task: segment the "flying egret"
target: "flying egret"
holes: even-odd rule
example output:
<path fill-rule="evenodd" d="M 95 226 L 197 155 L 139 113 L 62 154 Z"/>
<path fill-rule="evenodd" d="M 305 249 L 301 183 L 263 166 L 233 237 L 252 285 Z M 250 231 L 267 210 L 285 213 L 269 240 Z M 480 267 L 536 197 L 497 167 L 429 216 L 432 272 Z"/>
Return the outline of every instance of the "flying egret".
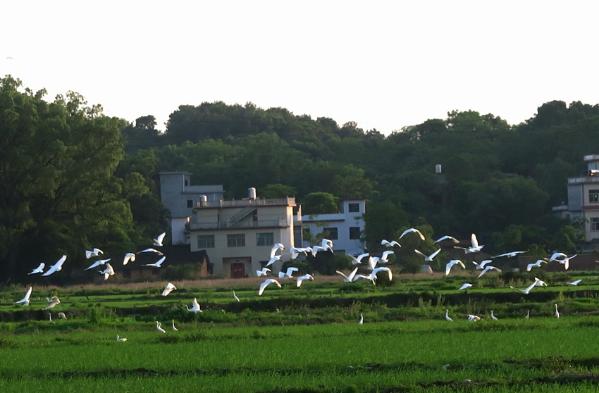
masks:
<path fill-rule="evenodd" d="M 281 253 L 279 256 L 281 255 L 285 247 L 282 243 L 275 243 L 272 247 L 270 253 L 270 257 L 271 259 L 277 255 L 277 251 L 280 251 Z"/>
<path fill-rule="evenodd" d="M 30 303 L 30 298 L 32 291 L 32 286 L 30 286 L 27 291 L 24 297 L 20 300 L 14 303 L 16 304 L 20 304 L 24 306 L 28 306 Z"/>
<path fill-rule="evenodd" d="M 60 271 L 62 270 L 62 266 L 66 260 L 68 256 L 64 255 L 44 273 L 43 272 L 42 276 L 49 276 L 56 272 Z"/>
<path fill-rule="evenodd" d="M 492 260 L 488 259 L 489 260 L 484 260 L 479 263 L 472 261 L 472 262 L 475 266 L 475 270 L 483 270 L 485 266 L 486 265 L 492 262 Z"/>
<path fill-rule="evenodd" d="M 467 318 L 469 322 L 470 321 L 475 322 L 477 321 L 480 321 L 481 319 L 480 317 L 476 315 L 468 314 Z"/>
<path fill-rule="evenodd" d="M 478 276 L 477 278 L 479 278 L 483 276 L 485 274 L 492 270 L 494 270 L 498 272 L 502 272 L 502 270 L 493 266 L 492 266 L 488 265 L 490 266 L 485 267 Z"/>
<path fill-rule="evenodd" d="M 168 282 L 160 295 L 165 297 L 171 293 L 172 291 L 177 289 L 176 286 L 169 282 Z"/>
<path fill-rule="evenodd" d="M 38 267 L 32 270 L 28 275 L 39 274 L 43 273 L 43 270 L 45 266 L 45 263 L 41 262 Z"/>
<path fill-rule="evenodd" d="M 511 251 L 513 252 L 509 252 L 498 255 L 491 257 L 491 259 L 494 259 L 503 257 L 512 258 L 517 256 L 517 255 L 526 253 L 528 251 Z"/>
<path fill-rule="evenodd" d="M 187 311 L 195 313 L 202 312 L 203 312 L 200 307 L 199 302 L 198 304 L 197 298 L 194 298 L 192 302 L 192 306 L 187 308 Z"/>
<path fill-rule="evenodd" d="M 547 286 L 547 284 L 543 281 L 535 277 L 535 281 L 529 286 L 523 289 L 517 289 L 524 294 L 529 294 L 532 289 L 537 286 Z M 511 285 L 510 288 L 514 289 Z"/>
<path fill-rule="evenodd" d="M 114 275 L 115 273 L 115 272 L 112 266 L 108 263 L 107 262 L 104 270 L 99 272 L 100 274 L 104 275 L 104 280 L 107 280 L 109 277 Z"/>
<path fill-rule="evenodd" d="M 362 313 L 360 313 L 360 318 L 358 322 L 358 324 L 363 325 L 364 321 L 364 318 Z"/>
<path fill-rule="evenodd" d="M 146 264 L 143 266 L 148 266 L 158 268 L 162 267 L 161 266 L 164 262 L 166 258 L 166 257 L 163 256 L 163 257 L 159 259 L 159 260 L 152 264 Z"/>
<path fill-rule="evenodd" d="M 383 246 L 391 248 L 397 246 L 397 247 L 401 247 L 401 246 L 398 242 L 394 240 L 390 241 L 383 239 L 380 244 Z"/>
<path fill-rule="evenodd" d="M 465 266 L 461 260 L 450 260 L 446 265 L 445 271 L 445 275 L 448 276 L 451 270 L 455 265 L 460 265 L 464 270 L 465 268 Z"/>
<path fill-rule="evenodd" d="M 376 277 L 379 272 L 387 272 L 389 281 L 392 281 L 392 272 L 390 268 L 386 267 L 379 267 L 374 269 L 373 269 L 371 273 L 370 274 L 375 277 Z"/>
<path fill-rule="evenodd" d="M 567 258 L 567 255 L 563 253 L 559 252 L 554 252 L 551 256 L 549 260 L 549 262 L 557 261 L 562 259 Z"/>
<path fill-rule="evenodd" d="M 388 259 L 389 256 L 395 254 L 395 252 L 393 251 L 385 251 L 381 254 L 383 255 L 379 258 L 378 259 L 378 263 L 387 263 L 389 262 Z"/>
<path fill-rule="evenodd" d="M 261 283 L 259 289 L 258 294 L 260 297 L 263 293 L 266 287 L 273 283 L 277 285 L 280 289 L 281 288 L 281 284 L 275 279 L 267 279 Z"/>
<path fill-rule="evenodd" d="M 47 298 L 48 304 L 44 309 L 46 310 L 54 308 L 57 305 L 61 303 L 59 298 L 56 296 L 52 296 L 52 298 Z"/>
<path fill-rule="evenodd" d="M 323 252 L 330 251 L 331 253 L 333 252 L 332 248 L 331 248 L 327 246 L 325 247 L 316 245 L 316 246 L 311 247 L 311 253 L 313 257 L 316 257 L 318 252 Z"/>
<path fill-rule="evenodd" d="M 464 290 L 472 287 L 473 285 L 470 283 L 464 283 L 465 284 L 462 284 L 460 288 L 457 289 L 459 290 Z"/>
<path fill-rule="evenodd" d="M 268 272 L 269 272 L 272 270 L 265 267 L 260 270 L 256 270 L 256 275 L 259 277 L 263 276 L 267 276 Z"/>
<path fill-rule="evenodd" d="M 166 234 L 167 233 L 163 232 L 154 239 L 153 240 L 153 246 L 162 247 L 163 245 L 163 241 Z"/>
<path fill-rule="evenodd" d="M 116 337 L 116 341 L 119 342 L 126 342 L 127 340 L 128 339 L 124 337 L 120 337 L 118 334 Z"/>
<path fill-rule="evenodd" d="M 438 255 L 441 250 L 441 249 L 436 250 L 436 251 L 429 255 L 427 255 L 416 249 L 415 248 L 414 252 L 424 257 L 425 262 L 432 262 L 434 258 Z"/>
<path fill-rule="evenodd" d="M 577 255 L 578 254 L 574 254 L 574 255 L 564 258 L 560 260 L 555 260 L 559 263 L 563 265 L 564 265 L 564 269 L 567 270 L 569 269 L 570 261 L 570 260 L 575 258 Z"/>
<path fill-rule="evenodd" d="M 354 270 L 347 275 L 340 271 L 336 271 L 336 273 L 340 275 L 344 278 L 344 282 L 351 282 L 355 281 L 355 277 L 358 269 L 357 266 Z"/>
<path fill-rule="evenodd" d="M 411 233 L 417 233 L 421 240 L 425 240 L 425 238 L 424 236 L 418 229 L 414 228 L 409 228 L 402 232 L 402 233 L 399 238 L 400 239 L 401 239 L 405 236 Z"/>
<path fill-rule="evenodd" d="M 130 262 L 134 262 L 135 260 L 136 255 L 137 254 L 133 253 L 128 252 L 130 253 L 126 253 L 123 259 L 123 265 L 127 265 Z"/>
<path fill-rule="evenodd" d="M 464 250 L 465 254 L 471 253 L 475 253 L 481 251 L 484 246 L 485 245 L 479 245 L 476 235 L 474 234 L 475 233 L 471 234 L 471 244 L 470 246 L 466 248 L 460 247 L 456 247 Z"/>
<path fill-rule="evenodd" d="M 491 309 L 490 316 L 492 320 L 498 320 L 498 318 L 494 315 L 494 311 L 492 310 Z"/>
<path fill-rule="evenodd" d="M 162 333 L 166 333 L 165 328 L 164 330 L 161 326 L 161 323 L 157 321 L 155 321 L 156 325 L 156 330 Z"/>
<path fill-rule="evenodd" d="M 103 251 L 97 248 L 93 248 L 92 250 L 86 250 L 85 253 L 86 259 L 91 259 L 89 258 L 100 256 L 98 255 L 103 254 Z"/>
<path fill-rule="evenodd" d="M 353 265 L 358 265 L 362 263 L 362 259 L 370 255 L 368 254 L 370 253 L 364 253 L 362 254 L 361 254 L 356 257 L 352 256 L 354 255 L 346 254 L 346 255 L 350 257 Z"/>
<path fill-rule="evenodd" d="M 290 256 L 292 260 L 296 259 L 299 255 L 299 254 L 303 254 L 306 256 L 307 256 L 309 252 L 311 255 L 312 251 L 312 248 L 310 247 L 306 247 L 300 248 L 292 247 L 290 252 Z"/>
<path fill-rule="evenodd" d="M 321 247 L 328 249 L 332 252 L 333 252 L 333 247 L 334 245 L 332 240 L 327 239 L 323 238 L 321 242 Z"/>
<path fill-rule="evenodd" d="M 447 235 L 445 235 L 441 237 L 434 241 L 434 243 L 439 243 L 449 240 L 453 243 L 456 244 L 460 243 L 459 242 L 459 240 L 454 237 Z"/>
<path fill-rule="evenodd" d="M 240 302 L 240 300 L 238 296 L 236 294 L 234 290 L 233 291 L 233 298 L 238 302 Z"/>
<path fill-rule="evenodd" d="M 576 286 L 582 282 L 582 279 L 578 279 L 570 282 L 568 282 L 568 285 L 575 286 Z"/>
<path fill-rule="evenodd" d="M 153 248 L 146 248 L 146 249 L 139 251 L 135 254 L 146 253 L 153 253 L 157 254 L 161 256 L 164 255 L 162 252 Z"/>
<path fill-rule="evenodd" d="M 354 278 L 354 282 L 360 279 L 370 280 L 373 285 L 376 285 L 376 282 L 375 282 L 377 278 L 376 274 L 373 274 L 372 272 L 368 275 L 356 274 Z"/>
<path fill-rule="evenodd" d="M 304 280 L 314 280 L 314 278 L 313 276 L 309 274 L 307 274 L 300 276 L 296 277 L 297 283 L 296 285 L 298 289 L 302 284 Z"/>
<path fill-rule="evenodd" d="M 555 308 L 554 316 L 558 319 L 560 318 L 560 313 L 559 313 L 557 304 L 554 304 Z"/>
<path fill-rule="evenodd" d="M 105 264 L 111 260 L 111 258 L 109 258 L 107 259 L 97 260 L 84 270 L 89 270 Z"/>
<path fill-rule="evenodd" d="M 271 257 L 265 266 L 267 267 L 272 265 L 278 261 L 280 261 L 282 257 L 282 255 L 275 255 Z"/>
<path fill-rule="evenodd" d="M 279 279 L 288 279 L 293 278 L 293 273 L 298 271 L 300 270 L 296 267 L 288 267 L 286 271 L 284 272 L 279 272 L 278 275 Z"/>
<path fill-rule="evenodd" d="M 173 318 L 172 323 L 172 330 L 174 331 L 178 331 L 178 330 L 175 325 L 174 320 Z"/>
<path fill-rule="evenodd" d="M 445 320 L 453 322 L 453 319 L 449 316 L 448 311 L 448 309 L 446 309 L 445 318 Z"/>
<path fill-rule="evenodd" d="M 531 271 L 533 267 L 535 267 L 540 268 L 543 263 L 547 263 L 547 261 L 543 259 L 538 259 L 536 262 L 528 264 L 527 265 L 526 271 L 529 272 Z"/>

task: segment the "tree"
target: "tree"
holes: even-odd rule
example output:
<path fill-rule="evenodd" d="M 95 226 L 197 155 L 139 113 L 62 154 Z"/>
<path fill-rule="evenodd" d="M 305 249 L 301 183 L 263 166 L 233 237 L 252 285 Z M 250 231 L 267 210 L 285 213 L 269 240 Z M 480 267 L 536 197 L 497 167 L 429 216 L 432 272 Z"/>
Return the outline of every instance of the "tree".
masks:
<path fill-rule="evenodd" d="M 305 196 L 302 203 L 302 207 L 303 213 L 308 215 L 313 214 L 319 214 L 334 213 L 338 212 L 338 201 L 336 197 L 332 194 L 324 192 L 313 192 Z"/>

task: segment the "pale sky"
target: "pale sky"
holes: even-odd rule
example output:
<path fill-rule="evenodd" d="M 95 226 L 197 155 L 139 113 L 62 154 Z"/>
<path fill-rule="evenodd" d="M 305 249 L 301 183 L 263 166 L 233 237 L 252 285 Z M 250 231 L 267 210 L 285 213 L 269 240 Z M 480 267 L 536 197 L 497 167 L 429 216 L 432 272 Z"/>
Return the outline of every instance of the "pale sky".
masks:
<path fill-rule="evenodd" d="M 101 103 L 106 114 L 132 120 L 145 114 L 155 115 L 162 130 L 169 114 L 182 104 L 197 105 L 205 101 L 223 101 L 229 104 L 252 102 L 261 107 L 285 107 L 297 114 L 332 117 L 340 124 L 354 120 L 364 129 L 374 128 L 386 133 L 433 118 L 445 118 L 448 111 L 469 109 L 500 116 L 514 125 L 533 116 L 540 104 L 554 99 L 599 104 L 599 3 L 595 1 L 442 1 L 425 0 L 411 1 L 172 1 L 32 1 L 3 1 L 0 33 L 0 75 L 13 74 L 34 90 L 46 87 L 52 97 L 71 89 L 84 95 L 90 104 Z"/>

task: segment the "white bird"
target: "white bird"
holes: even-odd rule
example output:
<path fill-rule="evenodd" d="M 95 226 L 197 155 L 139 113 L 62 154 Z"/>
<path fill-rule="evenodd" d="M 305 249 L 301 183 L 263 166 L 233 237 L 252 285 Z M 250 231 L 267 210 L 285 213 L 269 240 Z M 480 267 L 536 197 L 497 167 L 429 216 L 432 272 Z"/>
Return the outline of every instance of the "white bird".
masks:
<path fill-rule="evenodd" d="M 525 315 L 525 319 L 529 319 L 530 317 L 530 310 L 527 310 L 527 314 Z"/>
<path fill-rule="evenodd" d="M 564 265 L 564 269 L 567 270 L 569 269 L 570 260 L 576 257 L 578 255 L 576 254 L 569 257 L 564 258 L 560 260 L 557 260 L 557 262 L 563 265 Z"/>
<path fill-rule="evenodd" d="M 492 320 L 498 320 L 498 318 L 494 315 L 494 311 L 492 309 L 490 315 L 490 316 Z"/>
<path fill-rule="evenodd" d="M 485 245 L 479 245 L 477 238 L 475 234 L 471 234 L 471 246 L 466 248 L 461 247 L 457 247 L 455 248 L 460 248 L 464 250 L 465 254 L 471 253 L 475 253 L 481 251 L 484 246 Z"/>
<path fill-rule="evenodd" d="M 172 329 L 173 331 L 177 331 L 179 330 L 175 327 L 174 320 L 173 318 L 172 323 Z"/>
<path fill-rule="evenodd" d="M 24 297 L 20 300 L 14 303 L 16 304 L 20 304 L 26 306 L 28 306 L 30 303 L 30 298 L 32 291 L 32 286 L 30 286 L 27 291 Z"/>
<path fill-rule="evenodd" d="M 144 253 L 153 253 L 157 254 L 161 256 L 164 255 L 162 252 L 153 248 L 147 248 L 143 250 L 137 252 L 137 254 Z"/>
<path fill-rule="evenodd" d="M 292 247 L 290 253 L 291 258 L 292 260 L 296 259 L 299 255 L 299 254 L 303 254 L 307 257 L 308 253 L 312 253 L 312 248 L 310 247 L 306 247 L 300 248 Z"/>
<path fill-rule="evenodd" d="M 445 318 L 445 320 L 453 322 L 452 321 L 454 320 L 449 316 L 448 311 L 448 309 L 446 309 Z"/>
<path fill-rule="evenodd" d="M 425 238 L 424 236 L 418 229 L 414 228 L 410 228 L 403 231 L 404 232 L 400 235 L 399 239 L 401 239 L 408 234 L 412 233 L 416 233 L 422 239 L 420 240 L 425 240 Z"/>
<path fill-rule="evenodd" d="M 285 248 L 285 246 L 281 243 L 275 243 L 272 247 L 271 249 L 270 256 L 271 259 L 277 255 L 277 251 L 281 251 L 281 253 L 282 253 Z M 280 256 L 281 254 L 279 254 L 279 258 Z"/>
<path fill-rule="evenodd" d="M 362 313 L 360 313 L 360 318 L 358 322 L 358 324 L 363 325 L 364 321 L 364 318 Z"/>
<path fill-rule="evenodd" d="M 309 274 L 307 274 L 300 276 L 296 277 L 297 283 L 296 285 L 298 289 L 302 284 L 304 280 L 314 280 L 314 278 L 313 276 Z"/>
<path fill-rule="evenodd" d="M 112 266 L 108 263 L 107 262 L 104 270 L 99 272 L 100 274 L 104 275 L 104 280 L 107 280 L 109 277 L 114 275 L 115 273 L 115 272 Z"/>
<path fill-rule="evenodd" d="M 372 276 L 376 277 L 378 273 L 384 271 L 388 273 L 388 277 L 389 281 L 392 281 L 392 272 L 390 268 L 386 267 L 380 267 L 373 269 L 373 271 L 369 274 Z"/>
<path fill-rule="evenodd" d="M 460 288 L 457 289 L 459 290 L 464 290 L 472 287 L 473 285 L 470 283 L 464 283 L 465 284 L 462 284 Z"/>
<path fill-rule="evenodd" d="M 547 286 L 547 284 L 543 281 L 535 277 L 535 281 L 529 286 L 523 289 L 520 289 L 518 290 L 524 294 L 529 294 L 532 289 L 537 286 Z M 512 287 L 510 286 L 510 288 L 514 288 Z"/>
<path fill-rule="evenodd" d="M 378 262 L 387 263 L 389 262 L 388 259 L 389 256 L 394 254 L 394 251 L 385 251 L 381 254 L 383 255 L 378 259 Z"/>
<path fill-rule="evenodd" d="M 268 262 L 265 266 L 267 267 L 272 265 L 278 261 L 281 260 L 282 255 L 275 255 L 271 257 Z"/>
<path fill-rule="evenodd" d="M 393 247 L 398 246 L 396 247 L 401 247 L 401 246 L 398 242 L 394 240 L 390 241 L 383 239 L 380 244 L 383 246 L 388 247 Z"/>
<path fill-rule="evenodd" d="M 474 321 L 472 322 L 480 321 L 481 319 L 480 317 L 476 315 L 468 314 L 467 318 L 469 322 L 470 321 Z"/>
<path fill-rule="evenodd" d="M 479 278 L 483 276 L 485 274 L 492 270 L 494 270 L 498 272 L 502 272 L 502 270 L 493 266 L 492 266 L 488 265 L 490 266 L 485 267 L 478 276 L 477 278 Z"/>
<path fill-rule="evenodd" d="M 528 264 L 527 265 L 526 271 L 529 272 L 531 271 L 533 267 L 535 267 L 540 268 L 543 263 L 547 263 L 547 261 L 543 259 L 538 259 L 536 262 Z"/>
<path fill-rule="evenodd" d="M 288 267 L 286 271 L 284 272 L 279 272 L 278 275 L 279 279 L 288 279 L 293 278 L 293 273 L 298 271 L 300 270 L 296 267 Z"/>
<path fill-rule="evenodd" d="M 103 251 L 97 248 L 93 248 L 90 252 L 90 250 L 86 250 L 85 253 L 86 259 L 91 259 L 89 258 L 100 256 L 98 255 L 103 254 Z"/>
<path fill-rule="evenodd" d="M 85 269 L 83 270 L 89 270 L 105 264 L 111 260 L 111 258 L 107 258 L 109 259 L 104 259 L 95 261 L 94 263 Z"/>
<path fill-rule="evenodd" d="M 260 270 L 256 270 L 256 275 L 259 277 L 263 276 L 267 276 L 268 272 L 269 272 L 272 270 L 265 267 Z"/>
<path fill-rule="evenodd" d="M 165 232 L 164 232 L 157 236 L 157 238 L 153 239 L 153 246 L 162 247 L 163 245 L 163 241 L 166 234 Z"/>
<path fill-rule="evenodd" d="M 128 339 L 124 337 L 120 337 L 118 334 L 116 337 L 116 341 L 119 342 L 126 342 L 127 340 Z"/>
<path fill-rule="evenodd" d="M 162 267 L 161 266 L 164 262 L 166 258 L 166 257 L 163 256 L 163 257 L 159 259 L 159 260 L 152 264 L 146 264 L 143 266 L 148 266 L 158 268 Z"/>
<path fill-rule="evenodd" d="M 344 278 L 344 282 L 351 282 L 355 281 L 355 277 L 358 270 L 357 266 L 354 270 L 347 275 L 340 271 L 336 271 L 336 273 L 340 275 Z"/>
<path fill-rule="evenodd" d="M 57 305 L 61 303 L 60 300 L 57 296 L 53 296 L 52 298 L 47 298 L 48 304 L 44 309 L 46 310 L 54 308 Z"/>
<path fill-rule="evenodd" d="M 42 276 L 49 276 L 56 272 L 60 271 L 62 270 L 62 266 L 66 260 L 68 256 L 64 255 L 44 273 L 43 272 Z"/>
<path fill-rule="evenodd" d="M 554 252 L 551 256 L 549 260 L 549 262 L 557 261 L 562 259 L 567 258 L 567 255 L 563 253 L 559 252 Z"/>
<path fill-rule="evenodd" d="M 43 270 L 45 266 L 45 263 L 41 262 L 38 267 L 32 270 L 28 275 L 39 274 L 43 273 Z"/>
<path fill-rule="evenodd" d="M 267 279 L 261 283 L 259 288 L 258 295 L 261 296 L 266 288 L 268 286 L 273 283 L 277 285 L 280 289 L 281 288 L 281 284 L 275 279 Z"/>
<path fill-rule="evenodd" d="M 460 265 L 464 270 L 465 268 L 465 266 L 461 260 L 451 260 L 446 264 L 445 273 L 446 277 L 450 272 L 454 265 Z"/>
<path fill-rule="evenodd" d="M 571 282 L 568 282 L 568 285 L 575 286 L 576 286 L 582 282 L 582 279 L 578 279 Z"/>
<path fill-rule="evenodd" d="M 491 259 L 499 258 L 504 257 L 511 258 L 515 257 L 520 254 L 526 253 L 528 251 L 511 251 L 513 252 L 509 252 L 498 255 L 491 257 Z"/>
<path fill-rule="evenodd" d="M 371 270 L 375 269 L 377 264 L 379 260 L 379 257 L 375 257 L 369 256 L 368 261 L 368 265 L 370 269 Z"/>
<path fill-rule="evenodd" d="M 172 291 L 177 289 L 176 286 L 169 282 L 168 282 L 160 295 L 165 297 L 171 293 Z"/>
<path fill-rule="evenodd" d="M 321 247 L 328 249 L 332 252 L 333 252 L 333 241 L 328 239 L 324 239 L 324 237 L 321 242 Z"/>
<path fill-rule="evenodd" d="M 555 306 L 555 309 L 554 316 L 559 319 L 560 317 L 560 313 L 559 313 L 557 304 L 553 305 Z"/>
<path fill-rule="evenodd" d="M 197 298 L 194 298 L 192 302 L 192 305 L 190 309 L 188 306 L 187 311 L 195 313 L 202 312 L 203 312 L 200 307 L 199 302 L 198 304 Z"/>
<path fill-rule="evenodd" d="M 65 313 L 63 312 L 59 312 L 57 315 L 59 319 L 67 320 L 67 317 Z"/>
<path fill-rule="evenodd" d="M 440 243 L 444 241 L 449 240 L 455 244 L 459 244 L 459 240 L 454 237 L 447 235 L 445 235 L 434 241 L 434 243 Z"/>
<path fill-rule="evenodd" d="M 240 300 L 238 296 L 236 294 L 234 290 L 233 291 L 233 295 L 234 299 L 238 302 L 240 302 Z"/>
<path fill-rule="evenodd" d="M 415 248 L 414 252 L 424 257 L 425 262 L 432 262 L 434 258 L 438 255 L 441 250 L 441 249 L 436 250 L 436 251 L 429 255 L 427 255 L 416 249 Z"/>
<path fill-rule="evenodd" d="M 328 251 L 333 252 L 333 249 L 327 246 L 326 247 L 317 245 L 312 247 L 311 248 L 311 252 L 313 257 L 316 257 L 318 252 L 324 252 Z"/>
<path fill-rule="evenodd" d="M 488 259 L 489 260 L 484 260 L 479 263 L 472 261 L 472 262 L 475 266 L 475 270 L 483 270 L 485 266 L 486 265 L 492 262 L 492 260 Z"/>
<path fill-rule="evenodd" d="M 130 262 L 134 262 L 135 260 L 136 254 L 134 253 L 126 253 L 123 260 L 123 265 L 127 265 Z"/>
<path fill-rule="evenodd" d="M 376 285 L 376 282 L 377 276 L 371 272 L 369 275 L 365 275 L 359 274 L 355 275 L 354 280 L 355 281 L 360 280 L 358 279 L 363 279 L 371 281 L 372 285 Z"/>
<path fill-rule="evenodd" d="M 356 257 L 352 256 L 354 255 L 346 254 L 346 255 L 350 257 L 353 265 L 357 265 L 362 263 L 362 259 L 370 255 L 368 254 L 370 253 L 364 253 L 362 254 L 361 254 Z"/>
<path fill-rule="evenodd" d="M 155 321 L 156 325 L 156 330 L 162 333 L 166 333 L 166 331 L 161 327 L 161 323 L 157 321 Z"/>

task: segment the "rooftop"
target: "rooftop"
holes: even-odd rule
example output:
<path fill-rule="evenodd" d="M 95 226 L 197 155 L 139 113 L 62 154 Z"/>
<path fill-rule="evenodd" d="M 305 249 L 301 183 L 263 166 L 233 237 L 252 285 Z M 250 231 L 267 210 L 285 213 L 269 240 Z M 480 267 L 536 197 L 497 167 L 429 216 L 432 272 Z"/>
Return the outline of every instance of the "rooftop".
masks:
<path fill-rule="evenodd" d="M 287 198 L 267 199 L 263 199 L 259 198 L 255 199 L 230 200 L 226 200 L 202 202 L 201 205 L 196 206 L 193 210 L 200 209 L 223 208 L 241 207 L 245 207 L 276 206 L 287 206 L 296 207 L 295 198 L 291 197 L 285 197 Z"/>

